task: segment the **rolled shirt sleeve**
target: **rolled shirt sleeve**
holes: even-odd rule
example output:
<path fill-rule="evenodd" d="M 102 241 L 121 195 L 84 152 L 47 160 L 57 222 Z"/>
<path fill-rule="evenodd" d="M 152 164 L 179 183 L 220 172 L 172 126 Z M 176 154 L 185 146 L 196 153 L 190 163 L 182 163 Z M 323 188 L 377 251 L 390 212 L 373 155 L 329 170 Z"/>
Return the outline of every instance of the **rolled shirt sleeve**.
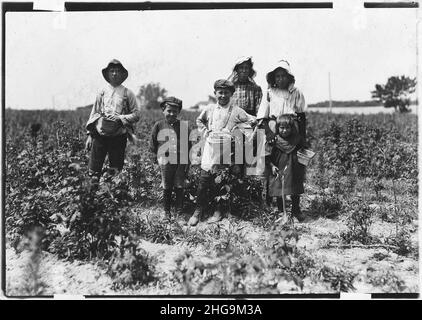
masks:
<path fill-rule="evenodd" d="M 90 132 L 95 123 L 101 116 L 101 101 L 102 97 L 101 93 L 98 93 L 96 97 L 95 101 L 92 107 L 90 115 L 88 120 L 86 126 L 87 131 Z"/>
<path fill-rule="evenodd" d="M 205 131 L 207 128 L 208 127 L 209 107 L 208 107 L 204 109 L 197 118 L 196 120 L 196 124 L 198 128 L 198 129 L 201 133 Z"/>
<path fill-rule="evenodd" d="M 304 96 L 302 92 L 298 90 L 296 90 L 296 102 L 295 100 L 296 112 L 298 113 L 302 113 L 306 112 L 307 108 L 307 104 L 306 104 Z"/>

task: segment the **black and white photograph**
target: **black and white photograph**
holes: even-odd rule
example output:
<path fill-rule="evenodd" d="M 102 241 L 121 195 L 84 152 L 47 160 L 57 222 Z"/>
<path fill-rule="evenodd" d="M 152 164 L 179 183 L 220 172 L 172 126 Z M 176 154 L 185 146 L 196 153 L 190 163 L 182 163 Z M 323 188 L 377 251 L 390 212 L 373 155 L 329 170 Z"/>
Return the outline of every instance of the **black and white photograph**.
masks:
<path fill-rule="evenodd" d="M 418 37 L 422 31 L 418 25 L 419 2 L 367 2 L 357 0 L 324 2 L 299 1 L 237 2 L 83 2 L 65 1 L 3 2 L 2 111 L 2 299 L 94 297 L 187 298 L 276 298 L 363 297 L 418 298 L 420 290 L 419 254 L 418 81 Z M 254 308 L 245 310 L 257 314 L 261 311 Z M 163 314 L 177 312 L 168 307 Z"/>

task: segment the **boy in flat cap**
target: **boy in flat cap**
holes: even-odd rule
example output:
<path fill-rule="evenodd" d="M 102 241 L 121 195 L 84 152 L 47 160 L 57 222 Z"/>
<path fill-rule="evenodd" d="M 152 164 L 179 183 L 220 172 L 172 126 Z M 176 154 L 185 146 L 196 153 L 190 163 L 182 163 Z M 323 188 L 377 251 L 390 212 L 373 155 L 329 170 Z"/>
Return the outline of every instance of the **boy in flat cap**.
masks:
<path fill-rule="evenodd" d="M 160 105 L 164 115 L 164 119 L 156 122 L 153 127 L 150 140 L 150 151 L 160 166 L 161 170 L 163 193 L 163 205 L 166 218 L 171 219 L 171 203 L 173 188 L 176 195 L 176 214 L 179 215 L 183 213 L 183 205 L 185 181 L 189 167 L 189 152 L 191 145 L 189 138 L 190 130 L 188 121 L 180 121 L 178 118 L 182 108 L 182 101 L 174 97 L 166 97 Z"/>
<path fill-rule="evenodd" d="M 201 172 L 199 186 L 197 196 L 199 206 L 189 220 L 188 224 L 192 226 L 196 225 L 205 212 L 208 206 L 208 193 L 212 187 L 214 176 L 212 169 L 215 167 L 228 166 L 232 165 L 231 148 L 224 148 L 221 155 L 219 142 L 230 145 L 233 137 L 233 129 L 250 128 L 255 122 L 255 117 L 250 115 L 240 108 L 232 103 L 232 97 L 235 89 L 233 83 L 227 79 L 217 80 L 214 84 L 214 92 L 217 100 L 217 104 L 211 105 L 204 109 L 196 120 L 199 130 L 205 139 L 201 162 Z M 218 222 L 221 218 L 221 211 L 218 206 L 213 215 L 208 221 L 208 223 Z"/>
<path fill-rule="evenodd" d="M 91 151 L 89 162 L 89 167 L 90 173 L 99 177 L 101 175 L 103 164 L 107 155 L 108 155 L 110 169 L 114 171 L 121 171 L 123 167 L 125 151 L 127 139 L 132 137 L 135 123 L 139 120 L 139 110 L 135 95 L 132 91 L 122 85 L 128 76 L 128 72 L 119 60 L 113 59 L 109 63 L 102 71 L 103 77 L 110 84 L 98 93 L 86 126 L 88 137 L 86 144 L 86 149 Z"/>

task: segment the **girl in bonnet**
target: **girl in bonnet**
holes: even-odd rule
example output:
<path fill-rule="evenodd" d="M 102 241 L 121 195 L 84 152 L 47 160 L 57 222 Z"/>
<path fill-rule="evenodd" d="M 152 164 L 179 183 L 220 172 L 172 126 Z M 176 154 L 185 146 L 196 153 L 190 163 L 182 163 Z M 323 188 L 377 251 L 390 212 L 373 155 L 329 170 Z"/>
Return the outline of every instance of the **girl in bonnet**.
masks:
<path fill-rule="evenodd" d="M 301 138 L 297 146 L 298 150 L 306 144 L 306 114 L 305 116 L 306 106 L 304 96 L 300 90 L 295 87 L 295 78 L 291 70 L 290 64 L 285 60 L 280 60 L 272 67 L 270 72 L 267 73 L 266 78 L 268 84 L 267 99 L 259 107 L 257 115 L 258 124 L 265 129 L 267 141 L 273 141 L 277 134 L 276 129 L 276 119 L 283 115 L 290 115 L 295 126 Z M 304 216 L 299 208 L 300 198 L 299 193 L 292 196 L 292 214 L 300 221 L 304 220 Z M 304 170 L 295 178 L 303 181 Z"/>

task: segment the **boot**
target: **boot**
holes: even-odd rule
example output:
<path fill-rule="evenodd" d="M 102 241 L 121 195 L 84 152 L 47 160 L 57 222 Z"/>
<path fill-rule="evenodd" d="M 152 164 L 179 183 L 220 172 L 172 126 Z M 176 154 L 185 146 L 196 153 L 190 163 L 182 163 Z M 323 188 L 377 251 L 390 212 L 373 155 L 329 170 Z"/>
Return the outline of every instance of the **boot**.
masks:
<path fill-rule="evenodd" d="M 300 204 L 300 196 L 298 195 L 293 195 L 291 196 L 292 202 L 292 215 L 297 218 L 299 222 L 305 221 L 306 215 L 301 212 L 299 204 Z"/>
<path fill-rule="evenodd" d="M 287 212 L 284 211 L 283 202 L 286 199 L 283 199 L 283 196 L 275 198 L 277 199 L 277 208 L 280 215 L 280 216 L 276 221 L 276 222 L 280 222 L 282 224 L 286 224 L 289 220 L 289 218 Z"/>
<path fill-rule="evenodd" d="M 207 222 L 208 224 L 215 223 L 219 222 L 222 218 L 222 214 L 220 210 L 221 209 L 216 209 L 214 212 L 213 216 L 209 218 Z"/>
<path fill-rule="evenodd" d="M 179 214 L 183 214 L 183 206 L 184 194 L 184 190 L 181 188 L 177 188 L 175 189 L 176 197 L 176 201 L 175 205 L 176 209 L 176 214 L 181 215 Z"/>
<path fill-rule="evenodd" d="M 163 194 L 163 205 L 166 218 L 170 219 L 171 217 L 171 210 L 170 212 L 171 206 L 171 202 L 172 190 L 170 189 L 164 189 Z"/>
<path fill-rule="evenodd" d="M 194 226 L 197 225 L 200 220 L 200 219 L 202 215 L 202 210 L 199 208 L 198 207 L 190 218 L 188 222 L 189 227 L 190 226 Z"/>

